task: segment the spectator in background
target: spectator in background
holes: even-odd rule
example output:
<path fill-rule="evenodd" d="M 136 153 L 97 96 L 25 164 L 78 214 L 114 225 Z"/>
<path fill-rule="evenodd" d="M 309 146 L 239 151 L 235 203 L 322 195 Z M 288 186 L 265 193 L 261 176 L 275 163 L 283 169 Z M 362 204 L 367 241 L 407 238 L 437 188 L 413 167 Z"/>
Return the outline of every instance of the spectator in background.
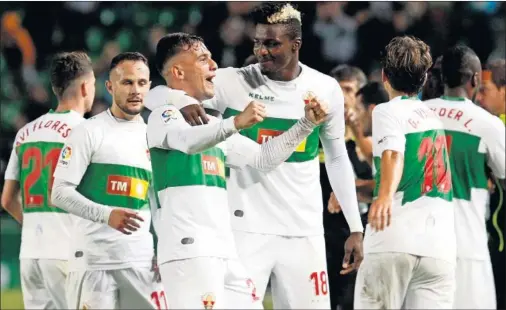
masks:
<path fill-rule="evenodd" d="M 493 61 L 488 64 L 487 69 L 483 71 L 482 78 L 482 85 L 480 89 L 480 92 L 477 97 L 477 100 L 480 105 L 492 114 L 501 118 L 505 123 L 506 103 L 506 63 L 505 59 L 498 59 L 500 60 Z"/>
<path fill-rule="evenodd" d="M 436 60 L 433 66 L 429 71 L 427 75 L 427 81 L 424 85 L 422 91 L 421 98 L 423 101 L 431 99 L 438 98 L 443 95 L 444 87 L 441 76 L 441 68 L 442 56 L 439 56 Z"/>
<path fill-rule="evenodd" d="M 48 95 L 45 89 L 40 85 L 37 72 L 35 67 L 36 63 L 36 49 L 32 39 L 28 31 L 22 26 L 20 17 L 16 12 L 8 11 L 1 16 L 1 28 L 0 43 L 1 49 L 7 63 L 7 67 L 12 73 L 17 91 L 19 95 L 29 93 L 32 99 L 40 103 L 45 103 L 48 99 Z"/>
<path fill-rule="evenodd" d="M 323 217 L 327 257 L 328 278 L 330 289 L 331 309 L 335 309 L 339 306 L 342 309 L 353 309 L 353 297 L 355 278 L 355 274 L 341 275 L 339 272 L 341 268 L 340 263 L 343 259 L 344 255 L 344 244 L 350 233 L 348 226 L 339 205 L 333 202 L 336 202 L 335 197 L 331 191 L 327 173 L 325 169 L 320 169 L 320 179 L 322 188 L 322 192 L 324 201 L 328 201 L 331 196 L 332 203 L 324 210 Z M 343 92 L 345 102 L 345 111 L 356 108 L 356 100 L 355 96 L 359 89 L 367 83 L 366 75 L 358 68 L 347 65 L 340 65 L 331 70 L 330 75 L 337 80 Z M 349 157 L 356 175 L 361 172 L 368 169 L 368 164 L 360 161 L 356 151 L 356 146 L 352 136 L 351 130 L 347 128 L 346 145 Z M 371 178 L 370 167 L 367 175 Z M 361 174 L 357 177 L 362 178 L 366 176 Z"/>
<path fill-rule="evenodd" d="M 338 64 L 351 63 L 358 48 L 357 35 L 358 22 L 355 18 L 348 15 L 344 10 L 347 2 L 318 2 L 316 5 L 316 20 L 313 25 L 313 34 L 321 39 L 321 48 L 323 59 L 327 68 Z"/>

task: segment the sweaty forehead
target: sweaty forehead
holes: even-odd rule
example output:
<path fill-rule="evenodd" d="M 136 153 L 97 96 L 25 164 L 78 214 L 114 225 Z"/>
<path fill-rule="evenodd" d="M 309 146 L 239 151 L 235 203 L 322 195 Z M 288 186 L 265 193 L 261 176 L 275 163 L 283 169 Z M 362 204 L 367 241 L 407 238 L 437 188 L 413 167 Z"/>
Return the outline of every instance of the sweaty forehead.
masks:
<path fill-rule="evenodd" d="M 111 79 L 117 79 L 119 80 L 127 78 L 134 79 L 149 79 L 149 69 L 146 64 L 141 61 L 132 61 L 128 60 L 120 63 L 115 67 L 111 73 Z"/>
<path fill-rule="evenodd" d="M 286 35 L 286 26 L 282 24 L 266 25 L 268 24 L 259 24 L 256 26 L 255 39 L 260 40 L 265 40 L 269 39 L 274 40 L 281 40 L 282 37 Z"/>

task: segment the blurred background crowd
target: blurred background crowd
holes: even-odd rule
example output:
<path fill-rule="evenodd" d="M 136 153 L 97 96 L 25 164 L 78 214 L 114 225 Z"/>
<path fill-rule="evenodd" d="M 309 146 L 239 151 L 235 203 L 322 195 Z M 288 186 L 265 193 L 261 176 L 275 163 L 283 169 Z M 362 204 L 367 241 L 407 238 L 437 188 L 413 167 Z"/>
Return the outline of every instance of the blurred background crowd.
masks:
<path fill-rule="evenodd" d="M 111 104 L 111 98 L 104 86 L 110 61 L 117 54 L 123 51 L 139 51 L 152 60 L 158 40 L 169 32 L 181 31 L 198 34 L 204 38 L 219 67 L 242 66 L 252 53 L 253 26 L 247 15 L 259 2 L 82 2 L 1 2 L 0 75 L 0 114 L 1 120 L 0 153 L 1 183 L 16 132 L 19 128 L 43 114 L 57 103 L 51 90 L 48 73 L 51 56 L 57 51 L 84 50 L 93 58 L 97 80 L 97 91 L 92 115 L 101 112 Z M 324 73 L 331 74 L 341 83 L 344 93 L 354 97 L 359 89 L 369 82 L 380 82 L 379 55 L 382 48 L 396 35 L 407 34 L 415 35 L 430 45 L 435 60 L 446 48 L 457 43 L 464 43 L 473 49 L 484 64 L 497 59 L 504 59 L 506 54 L 506 2 L 294 2 L 303 13 L 303 43 L 300 56 L 302 62 Z M 19 226 L 2 211 L 2 244 L 2 289 L 17 287 L 17 254 L 19 242 Z M 357 188 L 364 209 L 368 202 L 369 182 L 373 173 L 360 152 L 359 141 L 350 140 L 348 146 L 358 179 Z M 346 117 L 353 137 L 353 123 L 363 126 L 361 130 L 367 131 L 367 112 L 372 105 L 387 98 L 380 85 L 372 83 L 362 90 L 358 99 L 366 117 L 358 121 L 352 113 Z M 347 226 L 342 216 L 341 224 L 327 215 L 339 213 L 339 205 L 332 204 L 325 210 L 326 233 L 346 234 L 340 229 Z M 163 83 L 152 62 L 151 73 L 153 87 Z M 321 170 L 325 202 L 330 194 L 324 168 Z M 335 67 L 344 64 L 356 67 L 359 71 L 349 67 Z M 346 103 L 353 101 L 349 96 Z M 347 292 L 340 292 L 341 297 Z M 329 275 L 332 268 L 329 264 Z"/>

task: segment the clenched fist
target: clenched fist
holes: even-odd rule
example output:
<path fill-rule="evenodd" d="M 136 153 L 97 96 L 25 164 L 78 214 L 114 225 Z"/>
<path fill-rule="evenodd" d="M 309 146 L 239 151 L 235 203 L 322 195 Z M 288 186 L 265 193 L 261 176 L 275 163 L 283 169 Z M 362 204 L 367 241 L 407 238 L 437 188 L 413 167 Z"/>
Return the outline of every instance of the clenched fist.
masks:
<path fill-rule="evenodd" d="M 328 115 L 328 105 L 324 102 L 318 99 L 314 94 L 310 92 L 305 96 L 304 100 L 306 104 L 305 107 L 305 117 L 313 123 L 313 124 L 318 125 L 322 123 L 326 120 L 326 116 Z"/>
<path fill-rule="evenodd" d="M 251 101 L 248 105 L 242 112 L 235 117 L 234 122 L 236 129 L 240 130 L 248 128 L 258 123 L 263 121 L 266 116 L 265 105 L 256 101 Z"/>
<path fill-rule="evenodd" d="M 126 209 L 117 208 L 112 211 L 109 217 L 108 225 L 113 228 L 123 233 L 124 234 L 129 235 L 137 230 L 140 226 L 137 221 L 144 221 L 136 212 Z"/>

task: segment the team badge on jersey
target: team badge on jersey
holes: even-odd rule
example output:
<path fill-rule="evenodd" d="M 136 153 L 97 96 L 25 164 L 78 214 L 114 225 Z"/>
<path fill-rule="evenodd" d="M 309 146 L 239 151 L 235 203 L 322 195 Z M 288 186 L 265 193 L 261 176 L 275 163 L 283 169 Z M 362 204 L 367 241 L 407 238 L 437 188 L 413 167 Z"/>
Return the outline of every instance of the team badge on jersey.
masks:
<path fill-rule="evenodd" d="M 63 148 L 60 155 L 59 166 L 62 167 L 68 167 L 70 160 L 72 156 L 72 150 L 71 146 L 67 146 Z"/>
<path fill-rule="evenodd" d="M 168 110 L 163 111 L 161 115 L 162 119 L 162 120 L 164 123 L 168 123 L 171 119 L 177 119 L 177 116 L 176 111 L 175 111 L 171 109 L 166 109 Z"/>
<path fill-rule="evenodd" d="M 207 293 L 202 296 L 202 301 L 205 309 L 213 309 L 213 308 L 215 304 L 215 298 L 214 294 L 210 293 Z"/>

